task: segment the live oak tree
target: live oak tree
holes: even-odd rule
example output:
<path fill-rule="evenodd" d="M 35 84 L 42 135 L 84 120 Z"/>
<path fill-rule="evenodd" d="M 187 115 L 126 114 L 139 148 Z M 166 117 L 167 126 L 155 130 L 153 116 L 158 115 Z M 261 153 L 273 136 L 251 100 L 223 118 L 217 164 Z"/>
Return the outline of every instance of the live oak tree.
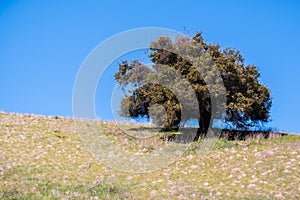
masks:
<path fill-rule="evenodd" d="M 151 117 L 154 123 L 161 126 L 166 130 L 175 129 L 184 124 L 187 120 L 196 118 L 199 123 L 198 136 L 207 132 L 210 127 L 212 115 L 212 104 L 210 91 L 206 81 L 213 72 L 201 74 L 195 65 L 197 63 L 208 71 L 215 65 L 226 89 L 225 93 L 226 99 L 225 112 L 222 114 L 226 123 L 238 128 L 248 128 L 256 125 L 261 122 L 267 122 L 269 118 L 269 113 L 272 103 L 269 89 L 264 85 L 259 82 L 260 73 L 255 65 L 246 65 L 240 51 L 229 48 L 221 49 L 219 45 L 213 44 L 207 44 L 204 40 L 201 33 L 197 33 L 193 38 L 185 37 L 177 37 L 174 43 L 169 37 L 163 36 L 150 44 L 150 52 L 149 56 L 153 62 L 153 66 L 149 67 L 136 60 L 129 62 L 126 60 L 119 64 L 119 70 L 115 75 L 115 79 L 120 85 L 125 86 L 131 84 L 132 88 L 122 101 L 120 113 L 123 116 L 132 118 L 145 117 Z M 191 89 L 187 90 L 180 88 L 184 81 L 189 83 Z M 182 115 L 182 110 L 189 114 Z M 171 88 L 177 88 L 175 93 Z M 190 61 L 196 58 L 197 62 Z"/>

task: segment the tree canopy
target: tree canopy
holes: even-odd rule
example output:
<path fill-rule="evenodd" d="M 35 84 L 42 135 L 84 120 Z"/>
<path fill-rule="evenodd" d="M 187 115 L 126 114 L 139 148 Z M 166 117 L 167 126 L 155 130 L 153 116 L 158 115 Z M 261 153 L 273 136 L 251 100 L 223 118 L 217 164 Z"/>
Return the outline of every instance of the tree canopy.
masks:
<path fill-rule="evenodd" d="M 239 50 L 229 48 L 221 49 L 219 45 L 206 43 L 201 33 L 197 33 L 192 38 L 188 37 L 177 37 L 173 42 L 170 37 L 163 36 L 154 41 L 150 45 L 150 52 L 149 56 L 153 63 L 153 66 L 149 67 L 136 60 L 129 62 L 126 60 L 119 64 L 119 70 L 115 75 L 115 79 L 122 87 L 132 83 L 133 89 L 122 99 L 120 114 L 125 117 L 135 118 L 142 117 L 150 117 L 155 124 L 159 125 L 168 130 L 182 126 L 188 119 L 197 119 L 199 123 L 199 132 L 205 133 L 210 127 L 212 118 L 217 116 L 212 113 L 213 107 L 212 96 L 217 94 L 212 93 L 207 80 L 218 81 L 214 76 L 213 65 L 217 70 L 224 87 L 226 100 L 225 111 L 221 114 L 226 123 L 238 128 L 248 128 L 269 120 L 269 113 L 272 103 L 270 91 L 266 86 L 259 82 L 260 73 L 255 65 L 246 65 L 244 57 L 241 55 Z M 202 71 L 197 70 L 198 65 Z"/>

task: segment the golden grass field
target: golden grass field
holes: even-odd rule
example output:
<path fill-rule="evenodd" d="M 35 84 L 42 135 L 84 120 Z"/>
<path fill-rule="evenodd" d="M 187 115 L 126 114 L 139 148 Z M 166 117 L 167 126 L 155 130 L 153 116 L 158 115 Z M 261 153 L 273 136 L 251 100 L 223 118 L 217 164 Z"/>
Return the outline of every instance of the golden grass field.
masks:
<path fill-rule="evenodd" d="M 300 199 L 300 136 L 294 135 L 289 135 L 271 139 L 249 139 L 245 141 L 227 141 L 220 139 L 208 153 L 199 155 L 199 149 L 201 142 L 193 142 L 188 151 L 171 164 L 155 171 L 146 173 L 132 173 L 115 170 L 97 160 L 88 152 L 76 131 L 74 119 L 69 118 L 7 113 L 0 112 L 0 199 Z M 149 154 L 156 148 L 164 144 L 163 135 L 149 140 L 136 140 L 119 131 L 117 123 L 97 121 L 97 125 L 113 141 L 125 150 L 145 154 Z"/>

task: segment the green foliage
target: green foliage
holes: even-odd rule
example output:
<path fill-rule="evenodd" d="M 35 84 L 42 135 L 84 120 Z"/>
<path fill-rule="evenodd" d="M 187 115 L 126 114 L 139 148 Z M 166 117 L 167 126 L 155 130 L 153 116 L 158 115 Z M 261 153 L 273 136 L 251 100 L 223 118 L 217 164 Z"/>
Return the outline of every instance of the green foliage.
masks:
<path fill-rule="evenodd" d="M 131 62 L 123 61 L 119 66 L 119 70 L 115 75 L 115 79 L 120 85 L 125 86 L 130 83 L 134 86 L 134 89 L 129 91 L 130 95 L 128 95 L 121 101 L 121 115 L 128 117 L 151 117 L 156 125 L 161 125 L 166 129 L 177 127 L 181 124 L 190 119 L 198 119 L 200 130 L 206 132 L 210 125 L 211 118 L 216 116 L 212 114 L 212 95 L 219 95 L 213 92 L 219 84 L 208 86 L 207 81 L 219 81 L 214 79 L 216 73 L 211 66 L 215 66 L 222 79 L 226 92 L 226 102 L 225 121 L 237 128 L 248 128 L 262 122 L 267 122 L 269 118 L 269 112 L 272 104 L 270 92 L 267 87 L 258 82 L 260 75 L 257 68 L 253 65 L 246 65 L 240 51 L 227 48 L 223 50 L 218 45 L 205 43 L 201 33 L 197 33 L 192 39 L 188 37 L 177 37 L 174 42 L 168 37 L 160 37 L 157 41 L 153 41 L 150 47 L 151 52 L 149 55 L 153 63 L 152 69 L 135 60 Z M 191 89 L 185 89 L 181 87 L 187 82 Z M 195 64 L 201 67 L 201 74 Z M 189 114 L 182 115 L 182 110 Z"/>

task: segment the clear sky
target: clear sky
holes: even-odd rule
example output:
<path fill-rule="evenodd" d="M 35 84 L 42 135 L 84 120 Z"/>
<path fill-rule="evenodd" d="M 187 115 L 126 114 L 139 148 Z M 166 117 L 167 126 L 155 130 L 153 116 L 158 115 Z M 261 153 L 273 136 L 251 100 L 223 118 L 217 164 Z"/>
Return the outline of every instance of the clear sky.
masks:
<path fill-rule="evenodd" d="M 261 81 L 269 87 L 272 93 L 273 105 L 271 112 L 272 120 L 271 126 L 281 130 L 300 133 L 300 81 L 299 77 L 300 71 L 299 61 L 300 55 L 300 0 L 266 0 L 206 1 L 164 1 L 160 0 L 142 1 L 46 1 L 21 0 L 17 1 L 0 0 L 0 110 L 8 112 L 30 113 L 48 115 L 72 116 L 72 91 L 77 72 L 86 56 L 101 42 L 113 35 L 129 29 L 145 27 L 160 27 L 173 29 L 178 31 L 192 34 L 201 30 L 207 42 L 220 44 L 221 47 L 230 47 L 239 49 L 246 59 L 246 63 L 258 66 L 262 75 Z M 100 118 L 108 120 L 112 119 L 109 103 L 110 99 L 102 96 L 98 91 L 95 99 L 103 104 L 97 103 L 97 114 Z M 115 82 L 111 76 L 103 79 L 107 91 L 114 87 Z M 112 75 L 117 68 L 117 62 L 108 70 Z"/>

